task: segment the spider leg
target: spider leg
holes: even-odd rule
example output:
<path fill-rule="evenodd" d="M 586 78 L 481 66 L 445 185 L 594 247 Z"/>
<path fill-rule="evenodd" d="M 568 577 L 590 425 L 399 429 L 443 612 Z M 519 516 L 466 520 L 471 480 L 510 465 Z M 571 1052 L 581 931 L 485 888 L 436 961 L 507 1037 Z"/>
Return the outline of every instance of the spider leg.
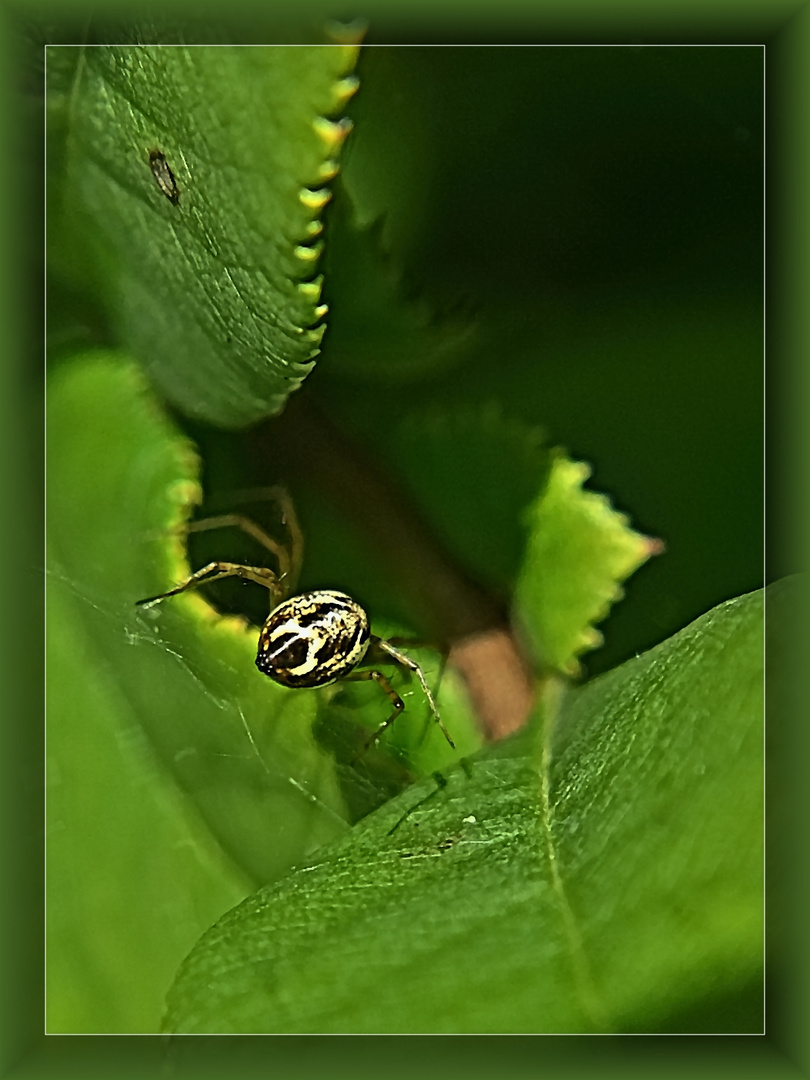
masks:
<path fill-rule="evenodd" d="M 388 654 L 393 660 L 417 675 L 434 718 L 450 746 L 455 750 L 455 744 L 441 721 L 434 698 L 421 667 L 412 659 L 403 653 L 388 641 L 374 636 L 372 639 L 374 644 Z"/>
<path fill-rule="evenodd" d="M 173 595 L 228 577 L 239 577 L 263 586 L 276 595 L 280 592 L 277 576 L 269 569 L 225 562 L 213 561 L 194 573 L 182 583 L 168 591 L 136 602 L 137 606 L 150 607 Z"/>
<path fill-rule="evenodd" d="M 273 554 L 278 564 L 278 581 L 285 581 L 285 593 L 293 593 L 300 571 L 303 554 L 303 536 L 291 497 L 285 488 L 277 486 L 244 494 L 254 498 L 271 499 L 280 506 L 282 524 L 286 527 L 289 538 L 289 546 L 280 544 L 250 518 L 240 513 L 231 513 L 209 517 L 188 523 L 180 528 L 181 533 L 196 532 L 231 527 L 240 529 L 260 545 Z"/>
<path fill-rule="evenodd" d="M 300 572 L 303 559 L 304 539 L 291 496 L 284 486 L 275 486 L 269 489 L 270 496 L 275 499 L 281 509 L 281 520 L 287 530 L 290 542 L 288 553 L 288 573 L 287 588 L 289 592 L 294 591 Z"/>
<path fill-rule="evenodd" d="M 184 533 L 208 531 L 213 529 L 230 527 L 239 528 L 262 546 L 273 554 L 277 560 L 279 569 L 279 578 L 285 577 L 289 572 L 290 555 L 283 546 L 273 539 L 259 526 L 249 518 L 239 513 L 223 514 L 190 522 L 181 528 Z"/>
<path fill-rule="evenodd" d="M 429 649 L 440 654 L 440 662 L 433 688 L 433 699 L 437 698 L 446 668 L 450 649 L 446 646 L 440 646 L 436 642 L 410 636 L 395 635 L 385 639 L 388 645 L 413 649 Z M 428 719 L 425 734 L 430 724 L 430 719 Z M 375 638 L 378 647 L 381 639 Z"/>
<path fill-rule="evenodd" d="M 369 670 L 355 670 L 344 676 L 341 681 L 364 681 L 373 680 L 381 687 L 388 697 L 394 709 L 393 713 L 372 734 L 365 744 L 360 756 L 368 750 L 370 746 L 378 740 L 382 734 L 405 709 L 403 700 L 394 689 L 386 676 L 381 672 L 375 669 Z"/>

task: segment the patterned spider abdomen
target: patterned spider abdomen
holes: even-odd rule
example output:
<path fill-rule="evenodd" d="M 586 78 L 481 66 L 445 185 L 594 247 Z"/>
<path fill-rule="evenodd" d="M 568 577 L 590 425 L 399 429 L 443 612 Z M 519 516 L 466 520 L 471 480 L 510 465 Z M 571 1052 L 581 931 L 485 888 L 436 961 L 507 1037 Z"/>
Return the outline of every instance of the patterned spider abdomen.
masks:
<path fill-rule="evenodd" d="M 313 688 L 328 685 L 346 676 L 365 656 L 370 640 L 369 620 L 365 611 L 347 594 L 329 590 L 320 590 L 294 596 L 281 603 L 269 615 L 260 634 L 256 664 L 260 671 L 282 685 L 293 688 Z"/>

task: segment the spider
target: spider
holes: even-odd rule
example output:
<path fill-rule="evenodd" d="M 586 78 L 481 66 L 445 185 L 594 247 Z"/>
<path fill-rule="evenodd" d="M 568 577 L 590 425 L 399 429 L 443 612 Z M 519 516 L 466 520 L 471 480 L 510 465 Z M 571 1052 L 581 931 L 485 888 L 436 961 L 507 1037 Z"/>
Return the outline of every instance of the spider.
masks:
<path fill-rule="evenodd" d="M 456 746 L 440 718 L 436 704 L 421 666 L 391 642 L 371 633 L 369 617 L 361 605 L 345 593 L 325 588 L 287 596 L 287 584 L 296 579 L 303 540 L 293 508 L 285 493 L 273 492 L 282 505 L 282 519 L 291 536 L 290 550 L 277 543 L 254 522 L 241 514 L 226 514 L 185 525 L 185 531 L 198 531 L 230 526 L 241 529 L 274 555 L 278 564 L 278 574 L 269 568 L 222 561 L 211 561 L 173 589 L 136 602 L 139 607 L 150 608 L 172 596 L 232 576 L 260 585 L 270 592 L 271 610 L 259 634 L 256 668 L 280 685 L 290 688 L 318 688 L 340 681 L 374 681 L 383 689 L 395 711 L 373 732 L 365 747 L 377 741 L 406 706 L 385 675 L 375 667 L 358 670 L 360 664 L 393 662 L 416 674 L 433 717 L 452 749 Z"/>

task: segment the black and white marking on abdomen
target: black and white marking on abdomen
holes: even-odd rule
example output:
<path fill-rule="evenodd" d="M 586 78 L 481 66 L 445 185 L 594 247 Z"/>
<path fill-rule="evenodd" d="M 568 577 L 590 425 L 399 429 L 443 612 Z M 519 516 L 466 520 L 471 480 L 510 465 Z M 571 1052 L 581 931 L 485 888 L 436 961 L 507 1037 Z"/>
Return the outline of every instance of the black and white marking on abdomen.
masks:
<path fill-rule="evenodd" d="M 361 662 L 368 648 L 370 637 L 369 621 L 366 612 L 349 595 L 331 590 L 319 590 L 292 597 L 276 607 L 266 621 L 260 635 L 256 663 L 258 669 L 283 686 L 298 688 L 313 688 L 327 685 L 342 678 Z"/>

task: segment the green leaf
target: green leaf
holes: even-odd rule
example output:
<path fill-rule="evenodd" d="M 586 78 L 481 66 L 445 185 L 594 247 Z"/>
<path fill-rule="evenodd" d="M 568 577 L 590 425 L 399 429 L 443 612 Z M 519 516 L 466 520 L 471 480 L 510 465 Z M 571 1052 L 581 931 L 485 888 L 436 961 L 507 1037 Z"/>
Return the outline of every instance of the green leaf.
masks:
<path fill-rule="evenodd" d="M 531 534 L 514 598 L 515 614 L 528 633 L 536 655 L 546 664 L 566 674 L 577 674 L 579 654 L 600 645 L 603 637 L 592 626 L 606 617 L 612 605 L 624 596 L 619 584 L 662 547 L 659 541 L 642 536 L 630 528 L 627 517 L 615 511 L 605 496 L 581 489 L 590 472 L 588 466 L 558 455 L 552 467 L 546 488 L 526 514 Z"/>
<path fill-rule="evenodd" d="M 391 382 L 417 381 L 429 373 L 449 368 L 459 361 L 474 337 L 474 325 L 470 318 L 461 316 L 440 317 L 423 298 L 409 296 L 397 262 L 380 247 L 381 227 L 361 229 L 348 220 L 348 215 L 336 205 L 327 261 L 328 293 L 332 318 L 323 351 L 332 375 L 353 380 L 376 380 Z"/>
<path fill-rule="evenodd" d="M 134 606 L 137 600 L 168 588 L 189 574 L 182 537 L 171 533 L 188 515 L 199 496 L 196 458 L 188 441 L 180 438 L 156 407 L 135 367 L 108 355 L 96 355 L 61 367 L 50 385 L 48 414 L 49 532 L 49 575 L 70 592 L 72 602 L 62 621 L 51 621 L 51 634 L 68 640 L 77 633 L 87 642 L 87 666 L 103 668 L 126 710 L 109 718 L 123 734 L 134 729 L 150 748 L 160 785 L 167 775 L 243 874 L 257 881 L 270 881 L 311 848 L 343 832 L 346 818 L 331 758 L 321 750 L 310 732 L 317 713 L 318 694 L 285 691 L 255 669 L 257 631 L 238 618 L 219 618 L 201 596 L 192 592 L 147 612 Z M 52 687 L 53 696 L 69 702 L 87 677 L 86 665 L 79 664 Z M 98 779 L 89 767 L 85 784 Z M 73 710 L 67 707 L 65 723 L 72 723 Z"/>
<path fill-rule="evenodd" d="M 347 147 L 339 183 L 351 207 L 352 222 L 361 231 L 378 226 L 380 248 L 401 263 L 408 263 L 410 254 L 421 249 L 425 239 L 425 216 L 432 208 L 430 202 L 431 179 L 434 175 L 432 158 L 435 148 L 432 144 L 429 120 L 436 114 L 434 87 L 426 85 L 413 49 L 362 49 L 356 65 L 363 89 L 351 106 L 356 128 Z"/>
<path fill-rule="evenodd" d="M 355 127 L 342 164 L 336 203 L 330 217 L 330 237 L 326 257 L 330 326 L 323 348 L 330 376 L 349 379 L 353 384 L 379 381 L 401 385 L 457 363 L 473 340 L 475 327 L 468 311 L 440 312 L 423 291 L 422 281 L 408 271 L 409 257 L 421 245 L 430 171 L 430 145 L 425 140 L 425 109 L 431 105 L 409 65 L 401 63 L 395 50 L 366 49 L 358 62 L 364 89 L 352 106 Z"/>
<path fill-rule="evenodd" d="M 397 466 L 414 498 L 424 508 L 441 542 L 476 579 L 510 597 L 517 624 L 525 631 L 537 667 L 551 667 L 566 675 L 578 674 L 577 657 L 586 650 L 596 648 L 603 640 L 592 624 L 607 618 L 611 607 L 624 596 L 619 585 L 663 545 L 639 534 L 630 527 L 626 516 L 614 510 L 606 496 L 582 489 L 589 472 L 587 465 L 568 459 L 562 451 L 549 449 L 542 427 L 506 413 L 494 400 L 486 404 L 445 404 L 412 411 L 380 438 L 393 466 Z"/>
<path fill-rule="evenodd" d="M 343 842 L 324 850 L 288 878 L 246 900 L 206 934 L 185 962 L 170 993 L 166 1029 L 175 1032 L 639 1032 L 680 1030 L 678 1017 L 697 1009 L 697 1029 L 761 1031 L 762 893 L 762 594 L 750 594 L 720 606 L 650 652 L 567 697 L 551 743 L 526 735 L 448 775 L 444 787 L 428 782 L 410 790 L 361 823 Z"/>
<path fill-rule="evenodd" d="M 114 673 L 87 629 L 81 608 L 66 583 L 52 576 L 49 584 L 47 794 L 47 1027 L 50 1033 L 154 1033 L 159 1023 L 165 991 L 182 959 L 207 926 L 251 891 L 252 880 L 227 859 L 170 775 L 159 764 Z"/>
<path fill-rule="evenodd" d="M 511 590 L 524 558 L 528 530 L 523 521 L 528 507 L 542 494 L 547 484 L 552 459 L 542 428 L 505 414 L 494 400 L 486 404 L 446 406 L 419 409 L 407 414 L 389 436 L 391 458 L 399 464 L 411 493 L 423 504 L 441 540 L 476 577 L 490 587 Z"/>
<path fill-rule="evenodd" d="M 322 243 L 320 213 L 331 195 L 324 185 L 337 173 L 339 150 L 350 125 L 328 119 L 340 112 L 358 84 L 351 74 L 356 46 L 294 47 L 101 47 L 82 50 L 68 88 L 59 48 L 53 48 L 54 96 L 62 104 L 65 133 L 64 174 L 49 176 L 49 185 L 64 184 L 61 253 L 54 242 L 54 259 L 61 257 L 63 275 L 76 281 L 89 270 L 80 253 L 88 238 L 102 241 L 89 266 L 122 342 L 141 362 L 167 397 L 189 414 L 223 426 L 241 426 L 278 411 L 311 369 L 324 331 L 317 264 Z"/>

